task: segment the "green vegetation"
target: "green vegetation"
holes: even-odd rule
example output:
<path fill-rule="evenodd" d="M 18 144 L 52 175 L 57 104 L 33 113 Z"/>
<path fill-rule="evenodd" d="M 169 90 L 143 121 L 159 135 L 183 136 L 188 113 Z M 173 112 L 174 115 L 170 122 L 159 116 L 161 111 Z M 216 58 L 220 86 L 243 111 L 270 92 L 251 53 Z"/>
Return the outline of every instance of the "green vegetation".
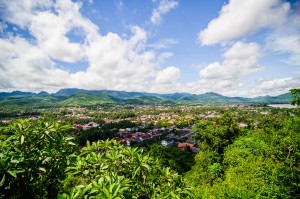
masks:
<path fill-rule="evenodd" d="M 180 150 L 177 146 L 165 147 L 162 146 L 158 144 L 152 144 L 150 147 L 149 154 L 154 157 L 158 158 L 158 159 L 163 166 L 169 167 L 173 170 L 177 171 L 180 175 L 190 170 L 191 168 L 194 164 L 194 153 L 190 152 L 188 149 L 184 150 Z"/>
<path fill-rule="evenodd" d="M 299 97 L 300 93 L 300 89 L 291 89 L 290 91 L 292 96 L 292 100 L 291 104 L 296 105 L 300 105 L 300 95 Z"/>
<path fill-rule="evenodd" d="M 67 130 L 67 126 L 61 126 L 57 123 L 51 123 L 40 121 L 34 123 L 28 120 L 19 120 L 8 126 L 1 129 L 1 136 L 0 143 L 1 149 L 0 158 L 1 162 L 0 169 L 0 197 L 7 198 L 57 198 L 94 198 L 188 198 L 192 197 L 191 190 L 184 181 L 182 177 L 168 168 L 161 165 L 159 161 L 140 149 L 136 148 L 125 147 L 113 141 L 100 141 L 90 144 L 88 141 L 86 146 L 80 152 L 72 140 L 75 139 L 68 136 L 63 132 Z"/>
<path fill-rule="evenodd" d="M 16 91 L 11 93 L 0 93 L 0 106 L 4 109 L 9 109 L 17 107 L 22 108 L 38 108 L 61 107 L 67 107 L 71 106 L 80 107 L 103 105 L 114 105 L 118 104 L 125 105 L 186 105 L 225 104 L 255 104 L 262 105 L 282 103 L 289 103 L 292 99 L 290 94 L 285 94 L 274 97 L 269 96 L 253 98 L 232 97 L 228 97 L 215 93 L 210 93 L 195 95 L 184 93 L 165 94 L 145 93 L 132 92 L 114 91 L 95 91 L 80 89 L 63 89 L 53 94 L 49 94 L 45 92 L 41 92 L 37 94 L 33 93 Z"/>
<path fill-rule="evenodd" d="M 101 94 L 95 91 L 76 93 L 77 89 L 60 91 L 56 96 L 43 93 L 36 96 L 26 93 L 27 97 L 20 97 L 20 92 L 6 94 L 1 100 L 9 103 L 8 97 L 15 100 L 30 99 L 47 99 L 44 104 L 48 104 L 51 108 L 44 107 L 32 109 L 20 103 L 21 108 L 5 106 L 0 110 L 0 198 L 121 198 L 266 198 L 300 198 L 300 108 L 291 109 L 241 105 L 221 106 L 185 106 L 171 105 L 157 106 L 104 104 L 97 104 L 110 90 Z M 113 92 L 106 100 L 113 102 L 120 94 L 125 100 L 146 100 L 149 96 L 140 93 Z M 191 96 L 186 94 L 152 96 L 153 104 L 164 98 L 169 100 L 186 99 Z M 133 142 L 129 146 L 123 141 L 132 139 L 133 136 L 146 135 L 145 140 Z M 181 142 L 186 140 L 191 143 L 195 140 L 200 151 L 192 154 L 191 146 Z M 173 138 L 174 145 L 166 147 L 160 146 L 160 140 Z M 299 104 L 299 89 L 292 89 L 293 104 Z M 51 107 L 52 101 L 58 104 L 64 102 L 67 107 Z M 85 107 L 75 107 L 78 103 L 90 105 Z M 178 148 L 177 143 L 183 144 L 185 150 Z M 216 98 L 221 97 L 211 92 L 210 97 Z M 32 100 L 32 104 L 41 102 Z"/>
<path fill-rule="evenodd" d="M 87 147 L 83 148 L 82 152 L 77 156 L 76 161 L 67 168 L 68 177 L 65 179 L 63 191 L 68 193 L 59 194 L 59 198 L 80 198 L 85 197 L 94 198 L 189 198 L 192 196 L 191 189 L 187 187 L 181 176 L 175 173 L 168 168 L 163 167 L 157 160 L 137 148 L 125 147 L 113 141 L 99 141 L 91 144 L 87 143 Z"/>
<path fill-rule="evenodd" d="M 195 137 L 199 140 L 201 150 L 195 157 L 196 164 L 193 166 L 192 170 L 187 173 L 185 177 L 195 188 L 195 192 L 198 198 L 299 198 L 300 184 L 299 168 L 300 168 L 300 130 L 299 125 L 300 123 L 299 110 L 294 112 L 299 116 L 291 117 L 289 112 L 281 112 L 256 118 L 259 124 L 257 128 L 253 127 L 246 129 L 242 131 L 238 130 L 234 124 L 235 117 L 226 113 L 214 122 L 206 121 L 197 124 Z"/>
<path fill-rule="evenodd" d="M 59 126 L 58 123 L 50 123 L 42 121 L 35 123 L 28 120 L 20 120 L 6 127 L 1 129 L 0 146 L 1 150 L 0 157 L 0 179 L 2 179 L 0 185 L 0 197 L 9 198 L 8 196 L 15 198 L 55 198 L 58 193 L 61 182 L 66 176 L 65 171 L 67 167 L 70 155 L 74 153 L 78 147 L 72 142 L 74 138 L 66 136 L 65 131 L 69 128 L 66 126 Z"/>

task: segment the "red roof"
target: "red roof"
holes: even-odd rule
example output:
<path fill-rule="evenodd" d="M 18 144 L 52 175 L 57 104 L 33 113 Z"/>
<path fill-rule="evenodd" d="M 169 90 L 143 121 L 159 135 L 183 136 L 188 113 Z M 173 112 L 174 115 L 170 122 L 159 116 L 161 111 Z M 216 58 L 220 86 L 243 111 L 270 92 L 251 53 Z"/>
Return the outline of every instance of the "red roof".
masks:
<path fill-rule="evenodd" d="M 131 136 L 133 137 L 137 137 L 137 133 L 132 133 Z"/>
<path fill-rule="evenodd" d="M 193 144 L 188 143 L 184 142 L 183 143 L 179 143 L 178 146 L 180 148 L 193 147 Z"/>

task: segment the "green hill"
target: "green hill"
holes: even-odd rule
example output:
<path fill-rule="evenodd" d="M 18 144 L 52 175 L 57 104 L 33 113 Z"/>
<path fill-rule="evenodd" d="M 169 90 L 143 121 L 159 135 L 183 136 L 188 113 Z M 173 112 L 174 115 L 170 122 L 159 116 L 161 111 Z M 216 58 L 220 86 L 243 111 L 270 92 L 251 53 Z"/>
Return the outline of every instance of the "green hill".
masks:
<path fill-rule="evenodd" d="M 99 94 L 95 95 L 90 93 L 77 93 L 73 95 L 64 100 L 59 102 L 58 105 L 63 106 L 84 106 L 95 105 L 111 103 L 116 103 L 110 97 L 110 96 L 103 94 Z"/>
<path fill-rule="evenodd" d="M 128 104 L 145 105 L 205 105 L 209 104 L 211 105 L 234 104 L 256 104 L 260 105 L 275 104 L 289 104 L 292 98 L 290 94 L 288 93 L 277 96 L 265 96 L 253 98 L 233 97 L 229 97 L 221 95 L 220 94 L 211 92 L 197 95 L 195 94 L 182 93 L 166 94 L 162 94 L 138 92 L 113 91 L 105 90 L 98 90 L 100 91 L 92 90 L 76 89 L 63 89 L 53 94 L 49 94 L 46 92 L 41 92 L 37 94 L 34 93 L 17 91 L 9 93 L 0 93 L 0 105 L 2 108 L 17 107 L 55 107 L 78 106 L 89 106 L 107 104 L 120 104 L 124 105 Z"/>

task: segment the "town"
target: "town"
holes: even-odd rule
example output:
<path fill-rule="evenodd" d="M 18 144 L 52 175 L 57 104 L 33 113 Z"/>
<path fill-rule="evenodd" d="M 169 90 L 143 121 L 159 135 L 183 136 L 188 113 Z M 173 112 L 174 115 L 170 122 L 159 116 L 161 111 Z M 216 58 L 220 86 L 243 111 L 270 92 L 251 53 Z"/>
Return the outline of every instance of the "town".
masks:
<path fill-rule="evenodd" d="M 163 146 L 176 146 L 182 150 L 187 148 L 191 151 L 197 153 L 199 150 L 197 142 L 193 136 L 193 129 L 195 124 L 199 121 L 212 121 L 217 118 L 220 118 L 224 111 L 234 111 L 237 118 L 237 124 L 239 128 L 247 128 L 249 121 L 253 125 L 258 125 L 260 121 L 254 121 L 255 115 L 267 115 L 271 109 L 267 107 L 257 107 L 241 105 L 211 106 L 158 106 L 136 105 L 130 105 L 126 106 L 111 106 L 89 107 L 68 107 L 45 109 L 36 109 L 29 112 L 24 111 L 15 113 L 11 113 L 10 117 L 2 117 L 1 120 L 2 125 L 7 125 L 17 118 L 27 118 L 31 115 L 30 119 L 34 121 L 43 118 L 57 121 L 63 124 L 69 124 L 73 129 L 71 133 L 77 136 L 80 144 L 84 147 L 86 140 L 95 141 L 99 139 L 113 139 L 127 146 L 144 146 L 150 143 L 159 143 Z M 252 117 L 250 120 L 244 116 L 248 115 Z"/>

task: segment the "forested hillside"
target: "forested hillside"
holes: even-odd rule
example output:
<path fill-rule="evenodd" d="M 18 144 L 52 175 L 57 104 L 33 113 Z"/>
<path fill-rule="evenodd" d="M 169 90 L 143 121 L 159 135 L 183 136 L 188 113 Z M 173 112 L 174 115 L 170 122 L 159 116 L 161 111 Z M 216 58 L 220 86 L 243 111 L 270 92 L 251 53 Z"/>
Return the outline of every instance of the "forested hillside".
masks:
<path fill-rule="evenodd" d="M 17 106 L 25 108 L 39 108 L 60 107 L 77 106 L 75 107 L 103 105 L 119 105 L 117 104 L 126 105 L 221 105 L 236 104 L 255 105 L 282 104 L 289 104 L 292 98 L 289 93 L 277 96 L 265 96 L 252 98 L 234 97 L 228 97 L 215 93 L 210 92 L 208 93 L 198 95 L 185 93 L 161 94 L 153 93 L 131 92 L 119 91 L 108 91 L 106 90 L 98 91 L 79 89 L 63 89 L 55 93 L 49 94 L 45 92 L 35 93 L 17 91 L 10 93 L 4 92 L 0 94 L 0 105 L 3 109 L 5 108 L 9 109 Z"/>
<path fill-rule="evenodd" d="M 243 129 L 239 129 L 236 124 L 234 117 L 226 112 L 220 119 L 214 122 L 210 121 L 204 121 L 197 124 L 195 137 L 199 140 L 201 150 L 195 157 L 196 162 L 191 171 L 184 176 L 192 185 L 198 198 L 299 198 L 300 184 L 300 123 L 299 110 L 295 118 L 291 112 L 287 111 L 285 112 L 274 112 L 271 114 L 259 117 L 256 122 Z"/>

